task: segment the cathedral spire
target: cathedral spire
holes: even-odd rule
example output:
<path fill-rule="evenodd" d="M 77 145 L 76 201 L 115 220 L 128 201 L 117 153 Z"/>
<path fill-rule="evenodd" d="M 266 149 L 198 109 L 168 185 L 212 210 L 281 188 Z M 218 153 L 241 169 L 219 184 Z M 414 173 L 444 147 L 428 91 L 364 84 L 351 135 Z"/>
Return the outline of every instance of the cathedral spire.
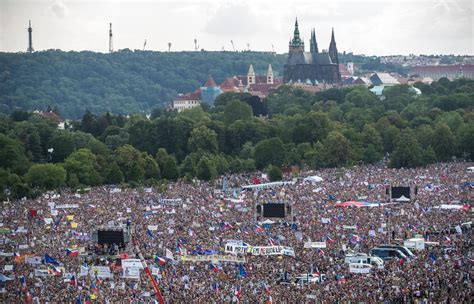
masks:
<path fill-rule="evenodd" d="M 313 28 L 311 32 L 310 45 L 310 52 L 313 53 L 318 53 L 318 48 L 315 33 L 315 29 Z"/>
<path fill-rule="evenodd" d="M 338 52 L 335 40 L 334 33 L 334 28 L 332 28 L 331 43 L 330 41 L 329 50 L 329 55 L 333 63 L 338 64 L 339 64 L 338 56 Z"/>

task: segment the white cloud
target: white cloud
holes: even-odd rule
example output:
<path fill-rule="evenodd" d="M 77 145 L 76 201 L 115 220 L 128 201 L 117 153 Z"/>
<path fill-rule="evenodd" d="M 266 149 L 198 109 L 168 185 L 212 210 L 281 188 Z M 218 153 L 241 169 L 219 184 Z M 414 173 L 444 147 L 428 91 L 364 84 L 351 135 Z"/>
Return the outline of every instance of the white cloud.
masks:
<path fill-rule="evenodd" d="M 67 16 L 68 14 L 68 7 L 61 1 L 55 1 L 50 5 L 49 9 L 55 16 L 59 18 L 63 18 Z"/>

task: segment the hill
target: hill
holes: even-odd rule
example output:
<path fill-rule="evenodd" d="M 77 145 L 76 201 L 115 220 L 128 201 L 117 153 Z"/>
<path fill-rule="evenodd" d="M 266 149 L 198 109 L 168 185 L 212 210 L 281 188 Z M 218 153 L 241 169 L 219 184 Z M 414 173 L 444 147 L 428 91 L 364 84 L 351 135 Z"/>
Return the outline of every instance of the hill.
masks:
<path fill-rule="evenodd" d="M 66 118 L 79 119 L 86 110 L 99 114 L 109 111 L 119 114 L 150 112 L 152 108 L 171 102 L 177 93 L 192 91 L 203 84 L 209 73 L 219 83 L 226 77 L 239 74 L 246 74 L 250 62 L 254 65 L 257 73 L 264 73 L 271 62 L 275 73 L 281 73 L 287 56 L 253 52 L 173 52 L 169 53 L 148 51 L 131 51 L 127 49 L 110 54 L 87 52 L 67 52 L 52 50 L 30 54 L 26 53 L 0 53 L 0 112 L 8 114 L 18 109 L 27 110 L 44 110 L 49 106 L 58 108 L 61 115 Z"/>

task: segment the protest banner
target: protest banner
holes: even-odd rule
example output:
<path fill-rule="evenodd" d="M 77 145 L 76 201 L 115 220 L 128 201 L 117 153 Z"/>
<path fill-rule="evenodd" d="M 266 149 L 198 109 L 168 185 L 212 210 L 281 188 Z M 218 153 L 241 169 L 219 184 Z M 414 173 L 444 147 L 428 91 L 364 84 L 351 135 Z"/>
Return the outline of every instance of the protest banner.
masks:
<path fill-rule="evenodd" d="M 355 273 L 366 274 L 370 273 L 372 267 L 370 264 L 354 263 L 350 263 L 349 266 L 349 272 L 351 273 Z"/>
<path fill-rule="evenodd" d="M 136 268 L 143 269 L 143 266 L 140 260 L 141 259 L 124 259 L 120 262 L 122 263 L 122 267 L 125 268 L 135 267 Z"/>
<path fill-rule="evenodd" d="M 112 278 L 112 274 L 110 270 L 110 267 L 106 266 L 92 266 L 89 272 L 92 275 L 101 278 Z"/>
<path fill-rule="evenodd" d="M 79 208 L 79 205 L 77 204 L 64 204 L 60 205 L 56 205 L 55 208 L 58 209 L 75 209 Z"/>
<path fill-rule="evenodd" d="M 136 267 L 125 267 L 127 268 L 123 268 L 123 278 L 133 279 L 137 279 L 137 281 L 140 277 L 140 268 Z"/>
<path fill-rule="evenodd" d="M 290 247 L 280 246 L 264 246 L 236 245 L 231 243 L 225 245 L 225 253 L 241 254 L 262 255 L 285 255 L 294 256 L 294 249 Z"/>
<path fill-rule="evenodd" d="M 29 256 L 31 257 L 26 257 L 25 260 L 26 263 L 32 265 L 38 265 L 42 264 L 42 258 L 38 256 Z"/>
<path fill-rule="evenodd" d="M 326 242 L 305 242 L 304 244 L 304 248 L 326 248 Z"/>
<path fill-rule="evenodd" d="M 47 269 L 34 269 L 34 276 L 37 277 L 47 277 L 49 275 Z"/>
<path fill-rule="evenodd" d="M 148 230 L 153 231 L 157 231 L 158 229 L 158 225 L 148 225 Z"/>
<path fill-rule="evenodd" d="M 241 257 L 225 255 L 201 255 L 191 256 L 187 255 L 185 256 L 181 256 L 181 261 L 197 262 L 206 261 L 230 262 L 241 263 L 245 263 L 246 261 L 245 257 Z"/>

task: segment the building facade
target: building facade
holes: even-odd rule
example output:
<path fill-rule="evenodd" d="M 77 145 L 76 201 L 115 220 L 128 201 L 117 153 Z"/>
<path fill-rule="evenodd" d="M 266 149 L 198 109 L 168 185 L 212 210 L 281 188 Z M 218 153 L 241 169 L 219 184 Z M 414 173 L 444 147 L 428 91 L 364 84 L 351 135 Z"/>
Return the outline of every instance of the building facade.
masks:
<path fill-rule="evenodd" d="M 284 83 L 311 83 L 315 84 L 322 83 L 327 83 L 336 84 L 341 82 L 341 77 L 339 69 L 339 64 L 338 53 L 333 29 L 328 52 L 319 52 L 314 28 L 311 33 L 310 46 L 310 52 L 305 52 L 304 42 L 301 40 L 298 27 L 298 22 L 296 19 L 293 39 L 289 41 L 289 53 L 287 63 L 284 65 L 283 78 Z"/>

